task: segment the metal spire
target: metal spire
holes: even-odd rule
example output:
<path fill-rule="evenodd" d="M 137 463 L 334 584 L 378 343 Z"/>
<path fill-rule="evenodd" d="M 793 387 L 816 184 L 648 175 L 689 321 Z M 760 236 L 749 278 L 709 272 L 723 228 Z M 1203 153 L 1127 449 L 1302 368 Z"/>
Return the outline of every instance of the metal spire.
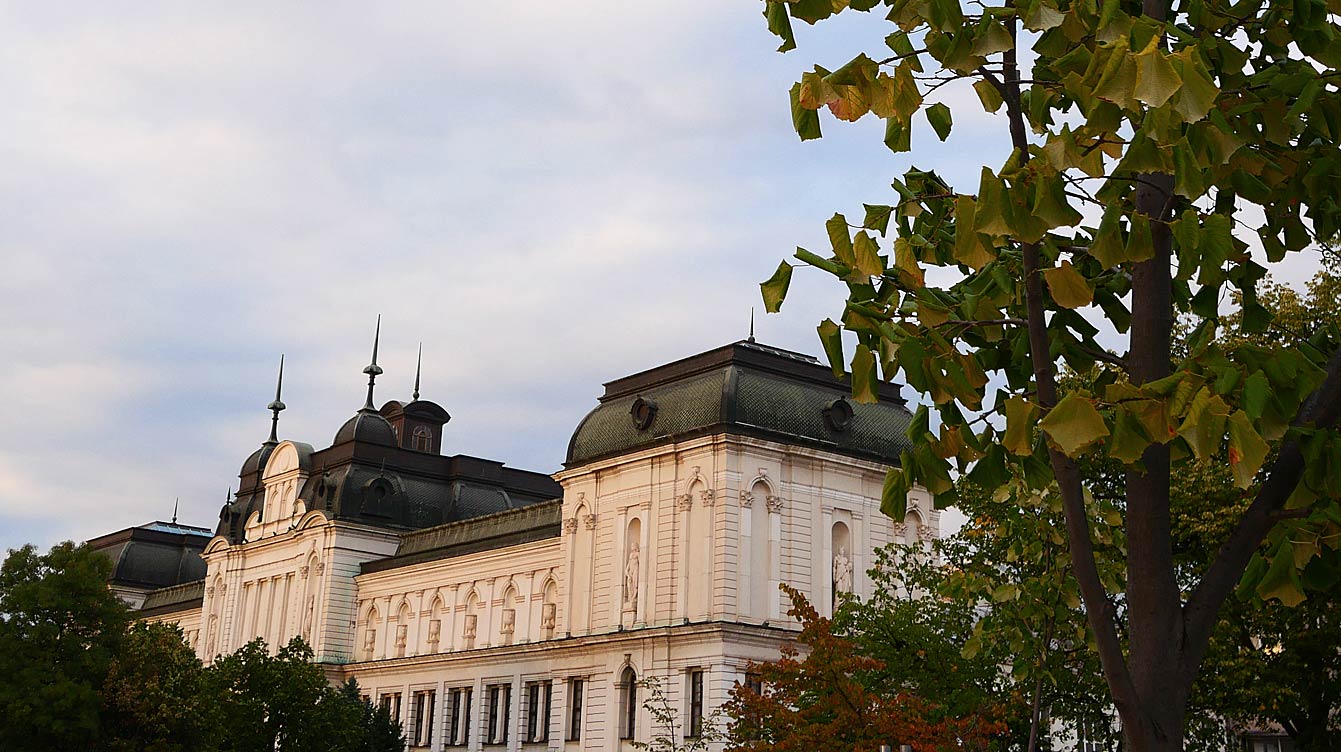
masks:
<path fill-rule="evenodd" d="M 754 322 L 754 308 L 755 307 L 751 306 L 750 313 L 750 324 L 748 342 L 753 343 L 755 342 Z"/>
<path fill-rule="evenodd" d="M 419 399 L 420 393 L 420 380 L 422 360 L 422 342 L 420 342 L 418 352 L 416 367 L 416 371 L 412 398 L 415 402 Z"/>
<path fill-rule="evenodd" d="M 174 499 L 174 510 L 172 518 L 172 524 L 176 525 L 178 517 L 178 513 L 179 497 Z"/>
<path fill-rule="evenodd" d="M 281 358 L 277 383 L 275 399 L 266 408 L 272 411 L 272 426 L 270 435 L 268 442 L 273 444 L 278 443 L 277 434 L 277 425 L 279 417 L 279 412 L 285 410 L 286 406 L 281 400 L 283 372 L 284 366 L 284 355 L 281 353 Z"/>
<path fill-rule="evenodd" d="M 369 410 L 375 410 L 373 401 L 375 381 L 375 377 L 383 373 L 383 369 L 377 365 L 377 357 L 380 338 L 380 314 L 378 314 L 371 363 L 362 372 L 369 375 L 368 390 L 367 397 L 364 409 Z"/>

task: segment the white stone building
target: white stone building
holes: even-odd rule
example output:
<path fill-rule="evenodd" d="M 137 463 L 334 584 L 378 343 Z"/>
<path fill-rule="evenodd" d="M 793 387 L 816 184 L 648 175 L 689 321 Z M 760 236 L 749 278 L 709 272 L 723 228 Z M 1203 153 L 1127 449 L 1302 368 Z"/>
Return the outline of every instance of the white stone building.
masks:
<path fill-rule="evenodd" d="M 146 619 L 177 622 L 204 661 L 261 636 L 274 647 L 302 634 L 333 679 L 356 678 L 366 693 L 397 711 L 413 749 L 614 750 L 655 734 L 635 680 L 657 677 L 679 711 L 679 736 L 691 736 L 754 662 L 774 659 L 795 628 L 778 585 L 789 582 L 827 613 L 838 589 L 867 595 L 872 551 L 898 538 L 936 535 L 938 520 L 927 495 L 916 490 L 908 520 L 897 526 L 878 512 L 884 472 L 904 447 L 909 414 L 894 386 L 885 385 L 880 404 L 862 406 L 846 399 L 849 387 L 811 357 L 756 344 L 752 338 L 614 381 L 573 434 L 564 468 L 550 477 L 471 457 L 442 455 L 447 411 L 419 398 L 374 408 L 375 350 L 366 403 L 325 449 L 278 439 L 274 427 L 283 404 L 276 396 L 271 437 L 243 463 L 239 493 L 221 511 L 218 530 L 203 548 L 205 579 L 151 591 L 140 612 Z"/>

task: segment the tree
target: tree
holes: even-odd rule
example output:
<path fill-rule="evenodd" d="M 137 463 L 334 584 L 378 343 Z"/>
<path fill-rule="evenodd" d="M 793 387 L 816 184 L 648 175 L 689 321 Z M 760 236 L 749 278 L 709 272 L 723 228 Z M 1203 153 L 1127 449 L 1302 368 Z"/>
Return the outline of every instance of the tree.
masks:
<path fill-rule="evenodd" d="M 1019 497 L 1054 486 L 1062 501 L 1069 557 L 1111 698 L 1132 752 L 1182 749 L 1188 703 L 1222 605 L 1241 579 L 1263 596 L 1294 606 L 1336 553 L 1341 473 L 1327 473 L 1327 463 L 1341 452 L 1335 425 L 1341 409 L 1341 350 L 1335 330 L 1316 333 L 1305 343 L 1235 344 L 1216 341 L 1223 289 L 1236 288 L 1245 329 L 1260 332 L 1271 323 L 1256 286 L 1266 272 L 1240 237 L 1257 210 L 1265 217 L 1255 237 L 1272 263 L 1335 234 L 1341 226 L 1339 44 L 1335 0 L 1004 0 L 963 6 L 956 0 L 767 0 L 764 16 L 787 50 L 796 47 L 791 23 L 884 8 L 891 54 L 858 55 L 844 66 L 805 73 L 791 91 L 793 122 L 802 140 L 820 137 L 820 108 L 845 121 L 872 114 L 885 120 L 885 144 L 895 152 L 910 151 L 913 116 L 921 111 L 939 138 L 950 135 L 953 114 L 946 102 L 928 102 L 941 87 L 970 81 L 986 111 L 997 112 L 1013 148 L 996 169 L 984 167 L 975 194 L 957 191 L 932 171 L 911 170 L 893 184 L 899 199 L 892 205 L 869 205 L 855 237 L 842 214 L 830 220 L 831 257 L 798 248 L 797 259 L 843 279 L 849 291 L 840 324 L 827 319 L 818 330 L 836 374 L 844 371 L 844 330 L 856 339 L 850 364 L 855 399 L 874 400 L 876 380 L 900 375 L 935 407 L 918 411 L 909 434 L 914 444 L 885 482 L 884 507 L 899 520 L 911 485 L 924 485 L 942 506 L 952 501 L 952 469 L 987 487 L 1015 487 Z M 1252 498 L 1190 587 L 1182 588 L 1174 561 L 1170 513 L 1170 482 L 1189 462 L 1222 461 Z M 1124 466 L 1125 608 L 1121 620 L 1097 566 L 1080 459 L 1110 459 Z M 1099 362 L 1112 367 L 1092 391 L 1058 392 L 1059 362 L 1082 374 Z M 779 309 L 793 270 L 785 261 L 761 289 L 768 311 Z M 1171 334 L 1177 315 L 1192 320 L 1187 352 L 1175 352 Z M 931 267 L 952 281 L 940 287 L 926 284 Z M 893 235 L 892 250 L 882 255 L 879 238 Z"/>
<path fill-rule="evenodd" d="M 102 714 L 100 748 L 113 752 L 138 752 L 143 749 L 165 752 L 208 750 L 214 748 L 216 727 L 215 708 L 207 702 L 204 692 L 205 668 L 185 642 L 181 631 L 176 625 L 139 623 L 129 628 L 112 660 L 107 676 L 100 689 Z"/>
<path fill-rule="evenodd" d="M 635 741 L 631 743 L 634 748 L 648 752 L 707 752 L 713 744 L 723 740 L 724 736 L 720 727 L 720 707 L 701 719 L 699 733 L 693 736 L 682 737 L 680 714 L 666 694 L 659 678 L 653 677 L 638 681 L 638 686 L 649 692 L 643 706 L 651 716 L 653 733 L 649 742 Z"/>
<path fill-rule="evenodd" d="M 802 628 L 797 640 L 807 651 L 803 659 L 796 648 L 786 646 L 779 661 L 754 667 L 762 683 L 762 692 L 738 684 L 725 708 L 729 718 L 727 750 L 786 752 L 811 752 L 875 750 L 887 744 L 895 748 L 906 743 L 916 752 L 943 750 L 986 750 L 991 738 L 1004 730 L 991 712 L 973 713 L 959 719 L 940 712 L 934 703 L 898 688 L 881 685 L 884 662 L 861 654 L 855 642 L 833 634 L 830 620 L 821 617 L 798 590 L 783 586 L 794 604 L 788 613 L 798 619 Z"/>
<path fill-rule="evenodd" d="M 313 663 L 311 648 L 298 636 L 272 655 L 262 639 L 253 640 L 235 652 L 219 659 L 206 672 L 206 693 L 218 711 L 218 745 L 224 752 L 347 752 L 397 752 L 405 747 L 401 728 L 385 708 L 373 708 L 359 696 L 357 683 L 347 683 L 337 690 L 330 686 L 321 667 Z"/>
<path fill-rule="evenodd" d="M 0 750 L 93 749 L 100 731 L 100 692 L 114 657 L 119 653 L 128 613 L 106 585 L 111 563 L 87 546 L 64 542 L 40 556 L 31 544 L 11 551 L 0 568 L 0 678 Z"/>

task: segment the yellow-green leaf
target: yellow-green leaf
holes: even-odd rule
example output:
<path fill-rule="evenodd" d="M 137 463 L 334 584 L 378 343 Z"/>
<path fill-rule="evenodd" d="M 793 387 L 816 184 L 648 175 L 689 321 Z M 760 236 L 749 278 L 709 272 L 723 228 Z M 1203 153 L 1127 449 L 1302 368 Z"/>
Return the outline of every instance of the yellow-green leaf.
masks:
<path fill-rule="evenodd" d="M 1269 447 L 1252 425 L 1248 415 L 1241 409 L 1231 414 L 1228 420 L 1229 446 L 1229 459 L 1235 480 L 1235 484 L 1240 488 L 1247 488 L 1252 482 L 1266 457 Z"/>
<path fill-rule="evenodd" d="M 835 378 L 843 378 L 845 371 L 843 360 L 843 352 L 840 326 L 830 319 L 826 318 L 816 329 Z"/>
<path fill-rule="evenodd" d="M 860 343 L 856 348 L 851 365 L 852 371 L 852 383 L 853 397 L 856 402 L 870 404 L 878 401 L 878 375 L 874 355 L 866 345 Z"/>
<path fill-rule="evenodd" d="M 1058 403 L 1039 423 L 1039 428 L 1045 432 L 1063 453 L 1070 457 L 1075 458 L 1088 447 L 1103 438 L 1109 436 L 1109 431 L 1102 417 L 1090 399 L 1077 392 L 1071 392 Z"/>
<path fill-rule="evenodd" d="M 1189 405 L 1183 421 L 1179 428 L 1179 433 L 1187 442 L 1198 459 L 1205 460 L 1219 450 L 1224 436 L 1225 423 L 1230 411 L 1228 406 L 1219 395 L 1215 395 L 1209 387 L 1201 387 Z"/>
<path fill-rule="evenodd" d="M 794 268 L 784 260 L 772 276 L 766 281 L 760 284 L 761 292 L 765 306 L 765 310 L 770 313 L 778 312 L 787 293 Z"/>
<path fill-rule="evenodd" d="M 899 278 L 904 287 L 908 289 L 919 289 L 925 285 L 924 273 L 918 263 L 911 246 L 905 238 L 900 238 L 895 241 L 895 267 L 899 272 Z"/>
<path fill-rule="evenodd" d="M 884 264 L 878 253 L 878 245 L 865 231 L 857 233 L 853 246 L 855 257 L 855 268 L 864 275 L 873 277 L 883 275 L 885 268 Z"/>
<path fill-rule="evenodd" d="M 984 79 L 976 81 L 973 86 L 985 110 L 990 113 L 994 113 L 1003 105 L 1003 100 L 999 91 L 991 82 Z"/>
<path fill-rule="evenodd" d="M 1012 454 L 1023 456 L 1033 453 L 1033 428 L 1036 422 L 1037 406 L 1020 396 L 1015 396 L 1006 400 L 1004 407 L 1006 419 L 1006 431 L 1001 444 Z"/>
<path fill-rule="evenodd" d="M 835 257 L 843 264 L 851 268 L 856 266 L 855 256 L 851 238 L 849 234 L 849 229 L 844 215 L 836 213 L 825 225 Z"/>
<path fill-rule="evenodd" d="M 1077 271 L 1067 260 L 1062 260 L 1061 265 L 1042 271 L 1054 300 L 1061 306 L 1072 309 L 1080 308 L 1091 304 L 1093 300 L 1093 289 L 1087 279 Z"/>
<path fill-rule="evenodd" d="M 974 230 L 974 226 L 976 203 L 972 196 L 962 194 L 957 196 L 955 207 L 955 244 L 952 252 L 955 259 L 976 271 L 982 268 L 997 257 L 983 241 L 983 237 Z"/>
<path fill-rule="evenodd" d="M 1182 84 L 1181 79 L 1166 55 L 1158 46 L 1158 38 L 1152 38 L 1146 49 L 1136 56 L 1136 75 L 1134 93 L 1139 100 L 1152 107 L 1159 107 L 1169 100 Z"/>
<path fill-rule="evenodd" d="M 945 141 L 950 133 L 952 125 L 952 118 L 950 109 L 944 103 L 936 103 L 925 110 L 927 119 L 941 141 Z"/>

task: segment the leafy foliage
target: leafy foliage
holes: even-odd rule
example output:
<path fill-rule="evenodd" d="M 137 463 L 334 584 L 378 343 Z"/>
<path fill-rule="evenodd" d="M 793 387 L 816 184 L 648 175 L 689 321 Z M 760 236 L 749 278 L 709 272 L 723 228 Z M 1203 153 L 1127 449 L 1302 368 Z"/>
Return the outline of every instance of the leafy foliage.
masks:
<path fill-rule="evenodd" d="M 661 678 L 650 677 L 638 681 L 638 686 L 647 691 L 647 698 L 642 704 L 652 717 L 652 733 L 650 741 L 631 741 L 631 746 L 635 749 L 651 752 L 705 752 L 724 739 L 720 721 L 722 707 L 717 708 L 702 718 L 699 735 L 686 737 L 681 734 L 682 724 L 679 712 L 665 692 Z"/>
<path fill-rule="evenodd" d="M 1291 342 L 1218 339 L 1223 292 L 1234 291 L 1244 332 L 1262 332 L 1273 322 L 1257 284 L 1267 272 L 1248 249 L 1250 236 L 1270 263 L 1337 235 L 1340 228 L 1341 34 L 1335 2 L 1266 0 L 1007 0 L 963 5 L 957 0 L 768 0 L 764 16 L 786 50 L 796 47 L 792 23 L 880 10 L 889 27 L 885 52 L 863 51 L 833 71 L 816 65 L 791 90 L 793 124 L 802 140 L 821 137 L 820 110 L 846 122 L 873 115 L 885 122 L 884 146 L 909 152 L 919 112 L 943 138 L 953 125 L 934 101 L 942 87 L 970 86 L 1010 136 L 1012 150 L 967 190 L 955 189 L 933 171 L 912 168 L 894 182 L 895 201 L 867 207 L 859 225 L 838 214 L 826 224 L 833 255 L 797 249 L 796 259 L 841 279 L 848 290 L 840 321 L 825 320 L 818 331 L 835 370 L 851 368 L 854 398 L 870 399 L 875 379 L 900 377 L 928 399 L 908 431 L 912 445 L 886 480 L 882 507 L 901 520 L 912 485 L 925 487 L 942 507 L 954 501 L 952 472 L 990 489 L 1021 480 L 1030 490 L 1060 495 L 1072 570 L 1128 744 L 1135 750 L 1182 748 L 1186 706 L 1221 605 L 1237 583 L 1264 598 L 1295 605 L 1341 557 L 1341 474 L 1327 471 L 1341 459 L 1341 332 L 1326 326 Z M 1186 469 L 1207 462 L 1224 464 L 1237 488 L 1254 494 L 1216 554 L 1192 574 L 1173 565 L 1169 522 L 1171 481 Z M 1081 462 L 1117 463 L 1124 475 L 1128 610 L 1119 615 L 1097 563 Z M 1060 363 L 1081 374 L 1106 365 L 1091 385 L 1059 393 Z M 781 271 L 762 285 L 768 311 L 782 305 L 790 276 Z M 1180 316 L 1190 324 L 1185 345 L 1175 351 L 1171 323 Z M 1104 346 L 1127 338 L 1125 354 Z M 856 345 L 845 355 L 844 331 Z"/>
<path fill-rule="evenodd" d="M 878 749 L 882 744 L 908 745 L 917 752 L 937 750 L 985 750 L 993 736 L 1002 732 L 1004 726 L 987 713 L 953 718 L 931 701 L 882 684 L 887 664 L 876 658 L 862 655 L 856 643 L 835 634 L 830 620 L 820 616 L 799 591 L 783 586 L 793 601 L 789 612 L 803 627 L 797 639 L 807 652 L 803 659 L 798 648 L 786 647 L 780 660 L 755 667 L 764 684 L 761 694 L 738 684 L 727 704 L 729 750 L 773 750 L 777 752 L 824 752 L 828 750 Z"/>
<path fill-rule="evenodd" d="M 362 699 L 352 679 L 338 690 L 330 686 L 321 667 L 312 663 L 312 652 L 299 637 L 272 655 L 263 641 L 257 640 L 204 668 L 173 625 L 131 623 L 131 615 L 106 585 L 111 561 L 88 547 L 63 542 L 40 556 L 32 545 L 11 551 L 0 568 L 0 681 L 0 750 L 73 749 L 118 752 L 133 750 L 224 752 L 399 752 L 405 747 L 400 727 L 385 708 L 375 708 Z"/>

